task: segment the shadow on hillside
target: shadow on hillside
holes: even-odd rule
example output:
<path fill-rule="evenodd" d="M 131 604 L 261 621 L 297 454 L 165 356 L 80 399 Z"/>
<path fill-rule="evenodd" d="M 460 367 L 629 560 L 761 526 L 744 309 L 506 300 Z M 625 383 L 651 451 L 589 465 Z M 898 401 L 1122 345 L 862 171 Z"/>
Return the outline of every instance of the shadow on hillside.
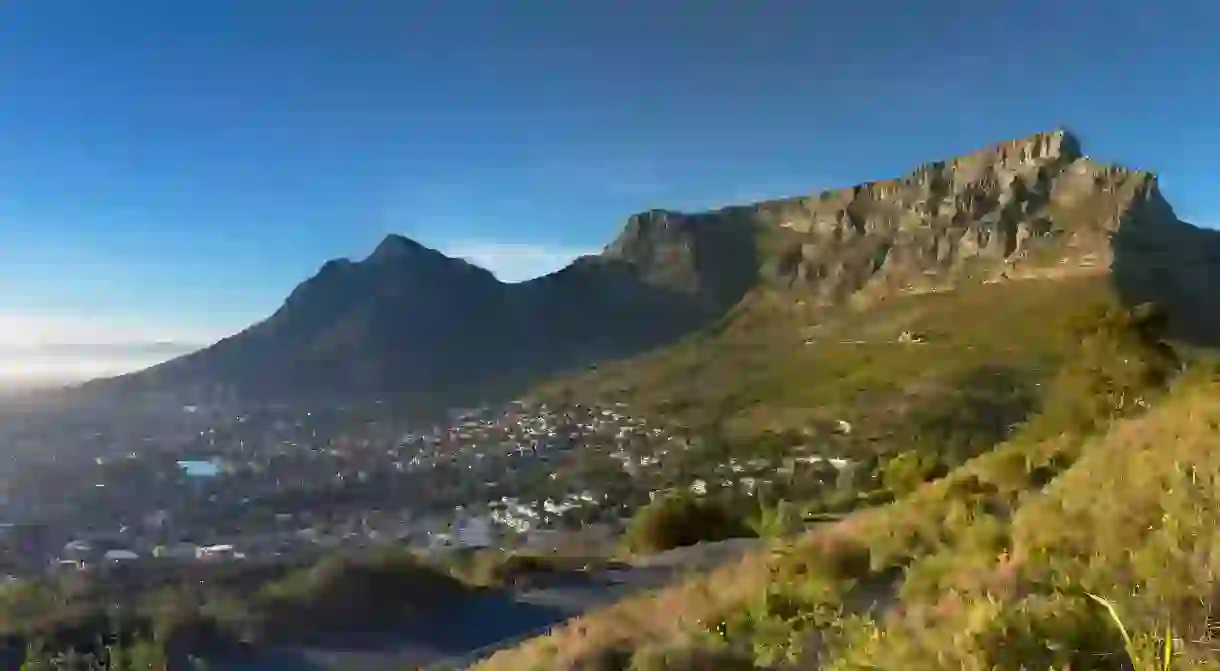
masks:
<path fill-rule="evenodd" d="M 263 647 L 209 659 L 212 668 L 224 671 L 255 669 L 270 671 L 309 671 L 326 668 L 412 668 L 474 653 L 486 647 L 530 633 L 565 620 L 574 614 L 563 609 L 519 602 L 508 592 L 493 592 L 439 606 L 411 626 L 394 631 L 376 631 L 328 634 L 294 643 Z"/>
<path fill-rule="evenodd" d="M 757 246 L 747 227 L 721 226 L 700 236 L 687 282 L 699 290 L 687 293 L 648 278 L 645 271 L 628 262 L 598 258 L 580 260 L 559 272 L 522 284 L 521 312 L 538 316 L 536 324 L 523 328 L 512 348 L 520 353 L 508 366 L 523 374 L 512 382 L 525 389 L 547 376 L 580 368 L 601 360 L 633 356 L 647 350 L 675 342 L 718 321 L 727 314 L 758 281 L 759 267 Z"/>
<path fill-rule="evenodd" d="M 576 371 L 597 361 L 631 356 L 678 340 L 722 318 L 758 280 L 758 255 L 751 228 L 738 222 L 691 221 L 700 231 L 684 249 L 691 258 L 677 261 L 659 253 L 644 264 L 604 257 L 585 257 L 552 274 L 522 283 L 473 288 L 466 294 L 454 289 L 429 302 L 404 290 L 404 297 L 384 297 L 355 309 L 330 299 L 332 294 L 366 297 L 383 290 L 382 285 L 332 288 L 316 301 L 299 300 L 270 319 L 208 348 L 139 373 L 91 382 L 62 395 L 67 401 L 120 407 L 147 400 L 170 400 L 170 404 L 249 399 L 261 401 L 279 399 L 318 404 L 415 394 L 440 406 L 512 396 L 555 374 Z"/>
<path fill-rule="evenodd" d="M 969 369 L 953 377 L 940 389 L 926 398 L 921 398 L 905 416 L 895 416 L 892 430 L 910 433 L 911 447 L 926 449 L 936 454 L 943 464 L 957 465 L 987 450 L 1008 438 L 1015 427 L 1027 420 L 1037 407 L 1038 398 L 1034 381 L 1019 368 L 992 364 L 988 364 Z"/>
<path fill-rule="evenodd" d="M 1220 231 L 1198 228 L 1178 220 L 1152 224 L 1121 226 L 1112 239 L 1114 259 L 1112 266 L 1111 281 L 1120 300 L 1127 306 L 1148 302 L 1155 303 L 1168 313 L 1172 337 L 1191 345 L 1204 346 L 1220 346 Z"/>

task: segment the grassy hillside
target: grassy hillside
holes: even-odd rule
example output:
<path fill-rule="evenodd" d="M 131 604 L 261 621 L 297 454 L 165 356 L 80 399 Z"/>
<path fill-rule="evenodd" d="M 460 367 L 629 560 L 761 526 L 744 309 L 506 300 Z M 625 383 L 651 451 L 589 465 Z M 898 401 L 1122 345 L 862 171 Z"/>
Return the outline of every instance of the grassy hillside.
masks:
<path fill-rule="evenodd" d="M 1088 669 L 1159 668 L 1169 639 L 1170 668 L 1210 668 L 1220 665 L 1211 642 L 1211 608 L 1220 547 L 1212 541 L 1220 508 L 1220 459 L 1213 447 L 1220 423 L 1220 382 L 1207 358 L 1194 352 L 1189 368 L 1157 337 L 1161 326 L 1153 312 L 1116 309 L 1097 280 L 1025 283 L 898 299 L 864 314 L 844 310 L 822 324 L 834 340 L 877 338 L 877 345 L 789 345 L 790 366 L 771 366 L 744 353 L 717 360 L 706 351 L 731 352 L 732 324 L 720 337 L 725 343 L 687 343 L 669 359 L 631 362 L 569 384 L 576 395 L 595 385 L 624 386 L 641 403 L 666 403 L 679 393 L 702 399 L 724 398 L 747 382 L 764 398 L 730 408 L 730 421 L 743 432 L 758 431 L 781 418 L 800 426 L 828 404 L 841 414 L 865 400 L 857 414 L 883 427 L 915 417 L 936 398 L 947 411 L 969 406 L 985 385 L 949 387 L 979 370 L 1005 371 L 989 395 L 1030 384 L 1028 414 L 989 450 L 974 444 L 975 457 L 888 505 L 867 509 L 680 587 L 621 603 L 489 660 L 482 669 L 574 668 L 641 669 L 689 668 Z M 1129 653 L 1113 618 L 1090 594 L 1109 599 L 1133 634 Z M 927 434 L 930 449 L 964 423 L 952 417 Z M 921 332 L 928 342 L 901 346 L 891 341 L 901 329 Z M 887 440 L 917 439 L 919 422 L 907 421 L 905 432 Z M 683 384 L 682 376 L 702 376 L 703 384 Z"/>
<path fill-rule="evenodd" d="M 1051 373 L 1074 344 L 1063 326 L 1088 306 L 1111 298 L 1105 278 L 1085 276 L 1058 281 L 1040 280 L 971 285 L 941 292 L 891 297 L 866 305 L 825 309 L 803 304 L 789 295 L 763 294 L 751 296 L 717 328 L 643 357 L 604 365 L 588 373 L 558 381 L 540 390 L 540 397 L 553 401 L 624 400 L 643 410 L 661 413 L 697 427 L 723 421 L 735 435 L 756 436 L 765 432 L 815 427 L 820 420 L 843 419 L 863 429 L 860 442 L 883 435 L 891 418 L 937 396 L 977 388 L 986 374 L 1007 378 L 1004 385 L 1021 394 Z M 898 343 L 904 330 L 923 337 L 924 343 Z"/>

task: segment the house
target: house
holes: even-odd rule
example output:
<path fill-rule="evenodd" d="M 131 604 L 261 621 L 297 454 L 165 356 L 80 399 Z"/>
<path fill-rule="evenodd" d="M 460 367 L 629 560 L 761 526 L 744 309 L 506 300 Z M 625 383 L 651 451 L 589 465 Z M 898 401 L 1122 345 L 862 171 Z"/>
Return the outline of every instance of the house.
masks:
<path fill-rule="evenodd" d="M 62 559 L 55 562 L 56 567 L 63 570 L 85 570 L 86 565 L 83 561 L 75 560 Z"/>
<path fill-rule="evenodd" d="M 93 557 L 95 552 L 93 546 L 90 542 L 82 540 L 73 540 L 63 546 L 60 554 L 62 559 L 70 561 L 85 561 Z"/>
<path fill-rule="evenodd" d="M 176 544 L 165 546 L 159 546 L 153 550 L 154 557 L 170 559 L 195 559 L 198 555 L 198 546 L 192 543 L 176 543 Z"/>
<path fill-rule="evenodd" d="M 237 555 L 233 546 L 226 544 L 215 545 L 196 548 L 196 558 L 200 560 L 226 558 L 235 558 Z"/>
<path fill-rule="evenodd" d="M 103 557 L 103 561 L 107 563 L 117 563 L 135 560 L 139 559 L 139 555 L 132 551 L 127 549 L 112 549 L 104 553 Z"/>

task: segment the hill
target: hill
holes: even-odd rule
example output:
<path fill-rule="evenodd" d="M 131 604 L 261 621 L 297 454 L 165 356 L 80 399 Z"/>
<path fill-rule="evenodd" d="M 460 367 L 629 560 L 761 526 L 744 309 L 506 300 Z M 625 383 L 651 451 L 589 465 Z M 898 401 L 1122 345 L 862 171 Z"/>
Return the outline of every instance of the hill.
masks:
<path fill-rule="evenodd" d="M 1153 299 L 1172 309 L 1181 327 L 1195 336 L 1212 332 L 1219 315 L 1196 290 L 1217 284 L 1220 236 L 1180 222 L 1159 192 L 1153 175 L 1096 162 L 1082 155 L 1078 139 L 1063 130 L 1001 143 L 954 159 L 925 164 L 905 176 L 817 194 L 690 214 L 655 209 L 630 218 L 621 234 L 598 255 L 581 258 L 555 274 L 520 284 L 502 284 L 486 271 L 399 236 L 388 236 L 366 260 L 332 260 L 294 291 L 272 317 L 206 349 L 132 375 L 87 386 L 101 395 L 150 391 L 193 400 L 238 397 L 260 400 L 418 392 L 449 401 L 490 393 L 514 393 L 553 373 L 638 353 L 714 327 L 749 331 L 766 322 L 776 329 L 798 321 L 772 321 L 775 309 L 812 311 L 971 284 L 1101 275 L 1130 303 Z"/>
<path fill-rule="evenodd" d="M 796 537 L 777 539 L 770 550 L 655 595 L 629 600 L 556 629 L 549 635 L 493 657 L 478 668 L 726 669 L 1086 669 L 1219 668 L 1212 623 L 1217 559 L 1213 529 L 1220 495 L 1212 437 L 1220 423 L 1220 385 L 1214 360 L 1192 358 L 1187 366 L 1160 338 L 1160 320 L 1144 309 L 1097 312 L 1075 325 L 1077 348 L 1044 383 L 1041 406 L 1000 443 L 886 504 L 855 512 L 839 522 L 816 525 Z M 1090 595 L 1105 598 L 1132 636 L 1128 646 L 1111 614 Z"/>

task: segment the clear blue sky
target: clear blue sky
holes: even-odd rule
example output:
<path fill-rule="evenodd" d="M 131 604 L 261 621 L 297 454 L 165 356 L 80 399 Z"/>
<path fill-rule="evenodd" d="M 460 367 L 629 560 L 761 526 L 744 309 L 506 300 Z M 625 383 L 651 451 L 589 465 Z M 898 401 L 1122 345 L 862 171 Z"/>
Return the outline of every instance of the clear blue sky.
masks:
<path fill-rule="evenodd" d="M 292 287 L 334 256 L 365 256 L 388 231 L 485 262 L 508 280 L 549 271 L 575 253 L 602 247 L 630 213 L 651 207 L 698 208 L 895 176 L 918 163 L 1063 123 L 1079 132 L 1090 155 L 1155 170 L 1182 217 L 1220 223 L 1220 36 L 1220 3 L 1074 0 L 870 2 L 659 0 L 126 0 L 39 0 L 4 4 L 0 12 L 0 331 L 0 340 L 32 335 L 53 340 L 206 339 L 239 329 L 273 311 Z"/>

